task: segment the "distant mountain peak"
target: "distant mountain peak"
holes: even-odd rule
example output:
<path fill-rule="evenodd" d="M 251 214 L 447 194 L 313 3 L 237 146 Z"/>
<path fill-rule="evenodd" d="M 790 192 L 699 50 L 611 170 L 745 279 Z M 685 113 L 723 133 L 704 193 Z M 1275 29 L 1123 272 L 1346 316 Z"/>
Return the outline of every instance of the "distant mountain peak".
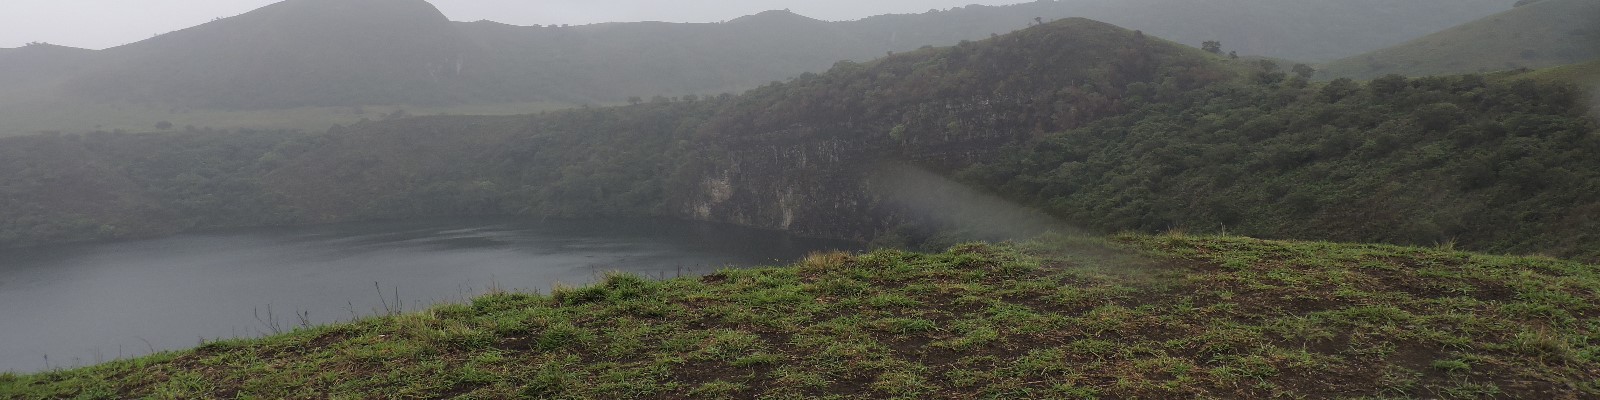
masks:
<path fill-rule="evenodd" d="M 729 21 L 729 23 L 770 23 L 797 22 L 814 23 L 823 21 L 798 14 L 793 12 L 788 9 L 782 10 L 770 10 L 747 16 L 742 17 Z"/>
<path fill-rule="evenodd" d="M 92 51 L 92 50 L 41 42 L 32 42 L 20 47 L 7 49 L 0 49 L 1 50 L 32 51 Z"/>
<path fill-rule="evenodd" d="M 405 8 L 425 8 L 436 9 L 432 4 L 425 0 L 282 0 L 274 5 L 285 5 L 297 7 L 305 7 L 347 9 L 351 7 L 358 7 L 390 9 Z"/>
<path fill-rule="evenodd" d="M 65 83 L 67 92 L 101 100 L 152 99 L 178 104 L 232 108 L 258 108 L 375 103 L 440 103 L 445 82 L 457 79 L 465 68 L 466 42 L 445 15 L 425 0 L 286 0 L 238 15 L 104 51 L 107 62 Z"/>
<path fill-rule="evenodd" d="M 448 18 L 432 4 L 424 0 L 286 0 L 257 10 L 257 12 L 278 8 L 281 16 L 296 18 L 341 19 L 348 20 L 374 19 L 394 21 L 401 20 L 440 22 L 448 22 Z"/>
<path fill-rule="evenodd" d="M 73 63 L 78 62 L 84 62 L 94 54 L 93 50 L 43 43 L 30 43 L 24 46 L 15 48 L 0 48 L 0 66 L 0 70 L 5 70 L 9 72 L 17 72 L 9 69 L 16 67 L 15 62 Z M 49 68 L 67 68 L 66 64 Z"/>

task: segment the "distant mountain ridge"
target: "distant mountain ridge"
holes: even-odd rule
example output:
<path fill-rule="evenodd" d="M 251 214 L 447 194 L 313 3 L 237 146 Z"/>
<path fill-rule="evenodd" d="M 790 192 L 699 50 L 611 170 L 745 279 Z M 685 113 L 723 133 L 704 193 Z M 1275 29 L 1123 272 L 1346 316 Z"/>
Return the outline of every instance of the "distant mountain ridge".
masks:
<path fill-rule="evenodd" d="M 524 116 L 435 116 L 368 122 L 322 132 L 206 131 L 158 134 L 45 134 L 0 139 L 0 246 L 161 234 L 203 227 L 250 226 L 439 215 L 656 215 L 732 222 L 823 236 L 862 239 L 911 219 L 894 205 L 861 192 L 868 167 L 892 154 L 951 163 L 990 156 L 1042 129 L 1061 129 L 1116 113 L 1111 105 L 1085 103 L 1073 118 L 1053 118 L 1049 111 L 1077 98 L 1105 98 L 1057 88 L 1076 86 L 1112 88 L 1166 81 L 1189 88 L 1228 77 L 1228 67 L 1202 51 L 1086 19 L 1070 19 L 952 48 L 911 51 L 865 63 L 842 62 L 832 70 L 734 96 L 652 101 L 632 106 L 587 108 Z M 946 119 L 972 128 L 954 134 L 930 130 L 948 125 Z"/>
<path fill-rule="evenodd" d="M 0 86 L 13 93 L 27 93 L 45 88 L 82 70 L 98 57 L 97 52 L 91 50 L 46 44 L 34 44 L 25 47 L 10 49 L 0 49 L 0 74 Z"/>
<path fill-rule="evenodd" d="M 387 103 L 434 103 L 463 101 L 457 66 L 467 54 L 467 42 L 441 12 L 424 0 L 288 0 L 240 15 L 103 51 L 101 65 L 69 84 L 68 92 L 97 99 L 128 101 L 154 99 L 180 104 L 233 108 L 360 104 L 371 99 Z"/>
<path fill-rule="evenodd" d="M 1445 30 L 1402 44 L 1330 62 L 1322 68 L 1324 77 L 1370 78 L 1390 74 L 1414 76 L 1461 73 L 1477 73 L 1526 68 L 1543 68 L 1600 59 L 1600 0 L 1543 0 L 1519 5 L 1513 9 Z"/>
<path fill-rule="evenodd" d="M 24 72 L 0 60 L 0 105 L 43 98 L 103 102 L 148 102 L 190 107 L 237 109 L 406 104 L 422 105 L 535 101 L 620 102 L 634 96 L 709 94 L 739 91 L 811 71 L 823 70 L 840 60 L 866 60 L 893 51 L 906 51 L 929 45 L 948 45 L 1020 29 L 1035 21 L 1079 16 L 1102 20 L 1189 45 L 1220 39 L 1229 50 L 1292 59 L 1330 59 L 1391 44 L 1510 7 L 1501 0 L 1418 0 L 1399 3 L 1380 0 L 1300 3 L 1263 0 L 1240 0 L 1220 7 L 1175 0 L 1096 0 L 1042 1 L 1006 6 L 972 6 L 920 14 L 886 15 L 845 22 L 826 22 L 783 11 L 766 12 L 723 23 L 612 23 L 567 27 L 523 27 L 490 22 L 453 22 L 424 0 L 287 0 L 257 10 L 116 48 L 89 52 L 89 60 L 40 54 L 26 55 L 37 64 L 74 64 L 82 67 L 59 69 L 60 83 L 11 77 Z M 18 80 L 43 89 L 20 94 Z M 7 49 L 0 59 L 15 59 L 20 52 Z"/>
<path fill-rule="evenodd" d="M 946 44 L 992 33 L 996 26 L 1007 26 L 1019 19 L 1081 17 L 1105 22 L 1197 47 L 1204 41 L 1215 40 L 1242 55 L 1253 55 L 1312 62 L 1335 59 L 1397 44 L 1430 33 L 1511 8 L 1513 3 L 1508 0 L 1415 0 L 1401 1 L 1379 0 L 1299 1 L 1265 0 L 1192 1 L 1187 0 L 1041 0 L 1007 6 L 971 6 L 947 12 L 879 16 L 841 23 L 882 36 L 897 36 L 900 42 L 928 44 Z M 905 27 L 928 23 L 933 20 L 938 29 L 912 30 Z"/>
<path fill-rule="evenodd" d="M 764 24 L 769 24 L 776 23 L 780 24 L 789 23 L 826 23 L 824 21 L 808 17 L 798 14 L 786 9 L 787 10 L 770 10 L 742 17 L 727 21 L 727 23 Z"/>
<path fill-rule="evenodd" d="M 850 62 L 736 95 L 655 99 L 621 107 L 590 107 L 521 116 L 432 116 L 363 122 L 319 132 L 201 129 L 163 134 L 61 133 L 0 139 L 0 246 L 157 235 L 202 228 L 470 215 L 593 216 L 653 215 L 740 224 L 817 236 L 891 243 L 947 243 L 944 226 L 981 231 L 1024 226 L 999 221 L 987 209 L 930 205 L 951 196 L 924 183 L 957 181 L 1088 230 L 1223 230 L 1252 236 L 1414 244 L 1442 243 L 1476 249 L 1600 259 L 1600 166 L 1600 140 L 1580 89 L 1568 84 L 1469 75 L 1316 83 L 1282 66 L 1222 56 L 1088 19 L 1065 19 L 990 39 L 904 52 L 863 63 Z M 635 29 L 640 25 L 620 24 L 589 29 Z"/>

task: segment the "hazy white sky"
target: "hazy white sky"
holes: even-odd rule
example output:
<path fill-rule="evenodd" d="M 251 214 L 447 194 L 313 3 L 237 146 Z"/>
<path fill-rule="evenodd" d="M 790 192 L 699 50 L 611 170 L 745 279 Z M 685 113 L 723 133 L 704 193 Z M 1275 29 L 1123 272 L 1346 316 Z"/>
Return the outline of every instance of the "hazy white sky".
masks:
<path fill-rule="evenodd" d="M 910 13 L 975 4 L 997 5 L 1024 2 L 1029 0 L 637 0 L 430 0 L 454 21 L 473 21 L 484 19 L 519 25 L 544 24 L 579 24 L 620 21 L 712 22 L 726 20 L 770 9 L 786 9 L 815 18 L 830 20 L 847 20 L 888 13 Z M 0 0 L 0 48 L 16 47 L 35 41 L 78 47 L 98 49 L 139 41 L 155 35 L 197 25 L 218 17 L 237 15 L 280 0 Z"/>

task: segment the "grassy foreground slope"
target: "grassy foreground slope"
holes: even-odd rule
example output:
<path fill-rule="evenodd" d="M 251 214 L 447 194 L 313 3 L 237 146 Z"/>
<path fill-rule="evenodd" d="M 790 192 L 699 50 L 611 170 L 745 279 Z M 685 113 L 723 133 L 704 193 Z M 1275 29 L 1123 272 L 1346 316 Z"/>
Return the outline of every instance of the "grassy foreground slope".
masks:
<path fill-rule="evenodd" d="M 1542 258 L 1513 258 L 1419 248 L 1168 235 L 1092 239 L 1049 237 L 1023 244 L 957 246 L 942 255 L 883 251 L 862 255 L 816 254 L 790 267 L 727 271 L 700 278 L 655 281 L 616 275 L 595 286 L 556 290 L 549 296 L 502 293 L 418 313 L 373 318 L 261 339 L 214 342 L 199 348 L 86 368 L 29 375 L 0 375 L 0 397 L 11 398 L 643 398 L 1264 398 L 1272 397 L 1569 398 L 1600 396 L 1600 272 L 1592 265 Z"/>

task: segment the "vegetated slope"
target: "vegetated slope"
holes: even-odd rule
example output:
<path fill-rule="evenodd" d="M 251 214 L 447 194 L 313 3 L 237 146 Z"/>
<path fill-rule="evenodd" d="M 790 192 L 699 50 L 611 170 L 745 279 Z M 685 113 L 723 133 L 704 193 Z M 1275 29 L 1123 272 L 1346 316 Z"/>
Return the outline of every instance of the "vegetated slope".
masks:
<path fill-rule="evenodd" d="M 1074 18 L 987 40 L 905 53 L 867 63 L 840 62 L 834 69 L 735 96 L 665 99 L 627 107 L 586 109 L 519 117 L 432 117 L 368 123 L 315 135 L 247 134 L 249 145 L 228 146 L 229 139 L 202 142 L 197 134 L 108 136 L 145 144 L 99 148 L 107 173 L 142 177 L 131 198 L 161 198 L 157 210 L 111 210 L 97 215 L 156 212 L 179 216 L 158 227 L 113 225 L 93 233 L 51 225 L 75 215 L 21 198 L 0 198 L 0 211 L 33 210 L 42 222 L 31 226 L 0 217 L 14 244 L 150 234 L 174 229 L 259 223 L 340 221 L 432 215 L 656 215 L 735 223 L 825 237 L 939 245 L 939 231 L 962 228 L 893 194 L 905 178 L 888 172 L 907 167 L 955 177 L 1083 227 L 1107 229 L 1226 231 L 1268 237 L 1456 245 L 1473 249 L 1594 259 L 1600 256 L 1600 158 L 1600 139 L 1582 94 L 1571 85 L 1467 76 L 1314 84 L 1271 63 L 1243 63 L 1098 22 Z M 194 151 L 163 161 L 179 167 L 159 170 L 140 168 L 141 146 Z M 16 186 L 51 178 L 35 169 L 3 175 Z M 52 156 L 48 147 L 18 154 L 20 158 Z M 43 142 L 81 140 L 66 134 Z"/>
<path fill-rule="evenodd" d="M 740 91 L 807 72 L 822 70 L 842 59 L 864 61 L 892 51 L 906 51 L 929 45 L 943 46 L 1015 31 L 1040 18 L 1093 17 L 1194 46 L 1211 39 L 1242 53 L 1311 60 L 1331 59 L 1385 46 L 1498 11 L 1500 0 L 1455 0 L 1300 2 L 1250 0 L 1224 7 L 1173 0 L 1036 2 L 1002 7 L 973 6 L 923 14 L 881 16 L 846 22 L 823 22 L 779 10 L 712 24 L 617 23 L 570 27 L 518 27 L 490 22 L 452 23 L 424 0 L 288 0 L 262 9 L 93 54 L 92 68 L 70 74 L 70 82 L 30 96 L 49 100 L 135 102 L 194 108 L 251 109 L 315 106 L 414 105 L 540 101 L 585 102 L 620 102 L 634 96 L 709 94 Z M 18 73 L 0 64 L 0 92 L 11 92 L 8 76 Z"/>
<path fill-rule="evenodd" d="M 1334 61 L 1323 67 L 1323 77 L 1370 78 L 1394 73 L 1413 76 L 1464 73 L 1477 73 L 1525 68 L 1541 68 L 1582 62 L 1600 58 L 1600 26 L 1594 21 L 1600 14 L 1600 0 L 1546 0 L 1521 6 L 1511 10 L 1423 37 L 1404 44 Z"/>
<path fill-rule="evenodd" d="M 1561 83 L 1575 85 L 1589 92 L 1591 115 L 1600 120 L 1600 58 L 1593 61 L 1531 71 L 1519 74 L 1511 74 L 1505 79 L 1532 79 L 1547 82 Z"/>
<path fill-rule="evenodd" d="M 1600 59 L 1587 62 L 1572 64 L 1532 71 L 1518 77 L 1524 77 L 1553 82 L 1565 82 L 1579 85 L 1583 87 L 1600 88 Z"/>
<path fill-rule="evenodd" d="M 1125 101 L 1131 112 L 1049 137 L 1009 153 L 1007 160 L 963 170 L 964 178 L 1076 222 L 1103 229 L 1157 230 L 1177 227 L 1269 237 L 1321 238 L 1345 241 L 1424 244 L 1453 243 L 1476 249 L 1515 252 L 1537 251 L 1593 259 L 1600 256 L 1600 194 L 1600 166 L 1593 161 L 1600 152 L 1600 140 L 1594 120 L 1585 116 L 1588 96 L 1574 86 L 1525 80 L 1497 81 L 1474 75 L 1410 79 L 1392 75 L 1363 85 L 1344 79 L 1320 86 L 1277 84 L 1215 87 L 1193 92 L 1164 94 L 1137 87 Z"/>
<path fill-rule="evenodd" d="M 3 224 L 0 228 L 0 242 L 7 246 L 40 244 L 96 238 L 108 239 L 168 234 L 199 227 L 271 225 L 291 222 L 260 187 L 259 176 L 273 158 L 264 155 L 277 151 L 293 151 L 298 144 L 316 143 L 306 135 L 294 132 L 199 132 L 172 135 L 58 134 L 5 138 L 0 150 L 0 166 L 6 173 L 0 184 Z"/>
<path fill-rule="evenodd" d="M 1018 143 L 1044 132 L 1068 128 L 1119 113 L 1115 92 L 1133 83 L 1166 81 L 1175 88 L 1193 88 L 1227 79 L 1232 71 L 1197 50 L 1091 20 L 1069 19 L 981 42 L 899 55 L 867 64 L 841 63 L 825 74 L 807 74 L 787 84 L 769 86 L 746 93 L 701 125 L 697 151 L 684 158 L 679 175 L 693 178 L 675 183 L 670 204 L 695 217 L 790 230 L 815 235 L 869 239 L 902 222 L 903 215 L 877 191 L 896 182 L 879 174 L 886 164 L 910 164 L 940 171 L 997 156 L 1007 144 Z"/>
<path fill-rule="evenodd" d="M 0 242 L 11 244 L 29 244 L 39 240 L 71 238 L 110 237 L 114 232 L 101 226 L 131 226 L 148 227 L 156 223 L 161 217 L 141 210 L 162 207 L 143 194 L 145 190 L 139 183 L 127 179 L 121 172 L 126 166 L 116 160 L 103 159 L 102 149 L 89 147 L 80 142 L 69 142 L 53 136 L 9 138 L 0 148 L 0 167 L 6 171 L 6 179 L 0 185 L 0 195 L 9 209 L 5 211 L 5 228 L 0 230 Z"/>
<path fill-rule="evenodd" d="M 556 290 L 549 295 L 499 293 L 414 314 L 384 316 L 265 338 L 211 342 L 198 348 L 70 370 L 27 375 L 0 374 L 0 396 L 17 399 L 170 397 L 181 398 L 450 398 L 822 398 L 830 396 L 857 398 L 1254 398 L 1287 397 L 1587 398 L 1600 396 L 1596 316 L 1600 314 L 1600 266 L 1540 258 L 1499 257 L 1434 249 L 1186 236 L 1119 236 L 1106 240 L 1055 238 L 1015 245 L 966 244 L 937 255 L 884 250 L 862 255 L 816 254 L 790 267 L 726 271 L 703 277 L 652 281 L 633 276 L 613 276 L 594 286 Z"/>
<path fill-rule="evenodd" d="M 1096 19 L 1196 47 L 1209 40 L 1221 41 L 1228 50 L 1236 50 L 1240 54 L 1308 61 L 1330 60 L 1390 46 L 1501 11 L 1511 6 L 1510 2 L 1498 0 L 1439 1 L 1410 1 L 1356 0 L 1313 2 L 1262 0 L 1207 2 L 1172 0 L 1057 0 L 1031 2 L 999 7 L 975 5 L 950 11 L 917 15 L 889 15 L 842 23 L 854 31 L 869 33 L 869 37 L 891 40 L 895 43 L 944 45 L 993 33 L 1003 33 L 1017 21 L 1039 17 L 1049 20 L 1070 17 Z"/>

